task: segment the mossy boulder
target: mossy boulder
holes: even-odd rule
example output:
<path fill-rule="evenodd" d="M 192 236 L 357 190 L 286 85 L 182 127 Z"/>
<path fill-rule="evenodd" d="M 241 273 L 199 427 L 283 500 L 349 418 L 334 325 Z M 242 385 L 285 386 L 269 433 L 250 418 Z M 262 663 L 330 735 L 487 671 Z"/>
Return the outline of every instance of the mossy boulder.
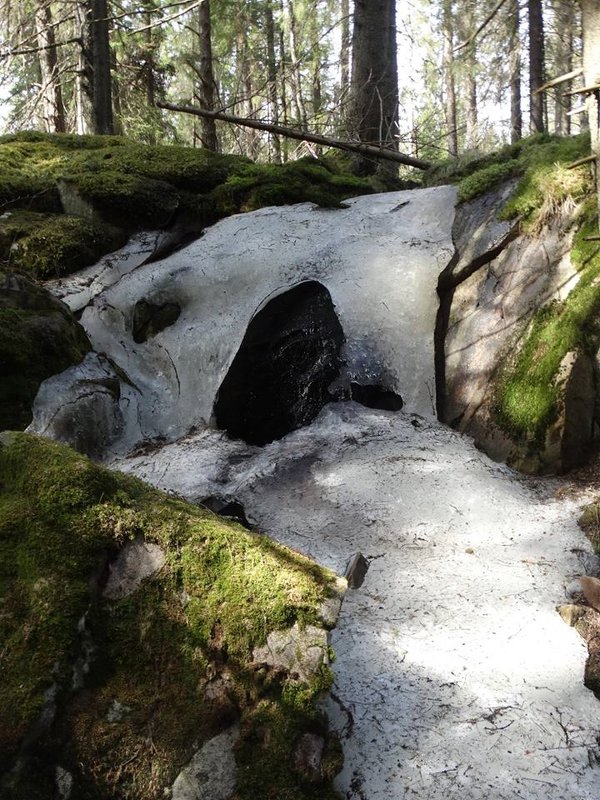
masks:
<path fill-rule="evenodd" d="M 196 233 L 227 215 L 273 205 L 310 201 L 324 206 L 337 207 L 344 198 L 374 191 L 368 180 L 352 177 L 343 161 L 307 158 L 281 165 L 254 164 L 245 157 L 219 154 L 196 148 L 142 145 L 117 136 L 81 136 L 24 132 L 0 138 L 0 231 L 0 263 L 11 264 L 44 279 L 77 270 L 120 246 L 125 236 L 139 229 L 177 227 L 181 235 Z"/>
<path fill-rule="evenodd" d="M 0 631 L 3 682 L 0 688 L 0 774 L 4 775 L 1 796 L 22 800 L 55 796 L 57 773 L 73 782 L 73 797 L 150 800 L 167 794 L 178 773 L 202 744 L 239 717 L 242 733 L 236 749 L 240 773 L 235 798 L 334 798 L 331 764 L 324 766 L 320 785 L 303 786 L 302 776 L 289 767 L 298 738 L 308 731 L 328 739 L 325 720 L 314 708 L 314 699 L 332 680 L 325 663 L 308 683 L 253 663 L 252 652 L 265 643 L 268 632 L 293 625 L 321 625 L 319 606 L 336 590 L 334 575 L 263 536 L 151 488 L 135 479 L 105 470 L 66 447 L 22 432 L 0 437 Z M 126 596 L 102 594 L 110 566 L 125 543 L 142 541 L 163 552 L 159 570 Z"/>
<path fill-rule="evenodd" d="M 0 271 L 0 373 L 2 377 L 0 384 L 0 429 L 23 429 L 32 421 L 31 407 L 39 386 L 43 380 L 81 361 L 91 346 L 83 329 L 76 321 L 67 307 L 39 285 L 24 276 Z"/>
<path fill-rule="evenodd" d="M 600 247 L 589 239 L 598 226 L 589 167 L 567 170 L 566 165 L 581 155 L 586 137 L 560 138 L 542 136 L 505 150 L 515 169 L 503 170 L 503 162 L 490 162 L 463 178 L 462 187 L 485 185 L 485 175 L 521 176 L 458 206 L 455 228 L 472 236 L 455 236 L 459 253 L 451 272 L 441 275 L 440 288 L 448 323 L 445 338 L 445 382 L 439 392 L 444 419 L 470 435 L 489 455 L 527 472 L 562 472 L 582 464 L 598 431 L 597 418 L 598 369 L 595 360 L 600 344 Z M 499 234 L 489 242 L 479 229 L 479 217 L 485 217 L 486 228 Z M 478 236 L 484 247 L 471 245 Z"/>

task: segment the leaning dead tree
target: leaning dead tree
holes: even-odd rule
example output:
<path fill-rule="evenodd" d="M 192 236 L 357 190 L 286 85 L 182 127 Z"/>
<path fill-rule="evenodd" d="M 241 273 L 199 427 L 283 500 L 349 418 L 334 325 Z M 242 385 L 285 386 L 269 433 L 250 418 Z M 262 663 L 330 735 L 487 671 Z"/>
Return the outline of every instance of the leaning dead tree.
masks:
<path fill-rule="evenodd" d="M 351 142 L 333 139 L 325 136 L 285 126 L 268 123 L 243 117 L 239 117 L 222 112 L 206 110 L 195 106 L 179 105 L 158 101 L 157 106 L 163 109 L 222 121 L 263 131 L 285 137 L 359 154 L 363 156 L 379 159 L 383 159 L 424 170 L 431 168 L 431 163 L 390 149 L 358 142 Z"/>

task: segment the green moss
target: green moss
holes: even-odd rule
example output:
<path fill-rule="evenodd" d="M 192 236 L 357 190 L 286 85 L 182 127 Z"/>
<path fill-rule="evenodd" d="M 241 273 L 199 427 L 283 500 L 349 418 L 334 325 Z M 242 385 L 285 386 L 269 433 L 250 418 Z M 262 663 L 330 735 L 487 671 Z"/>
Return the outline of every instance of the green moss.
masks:
<path fill-rule="evenodd" d="M 64 305 L 54 298 L 43 288 L 23 277 L 13 276 L 0 272 L 0 375 L 0 431 L 9 428 L 25 428 L 31 421 L 31 407 L 41 381 L 80 362 L 91 347 L 83 330 Z"/>
<path fill-rule="evenodd" d="M 457 199 L 459 203 L 471 200 L 489 191 L 501 183 L 519 174 L 519 164 L 515 159 L 511 159 L 505 162 L 495 163 L 483 168 L 464 178 L 459 183 Z"/>
<path fill-rule="evenodd" d="M 588 538 L 591 541 L 595 554 L 600 555 L 600 502 L 595 502 L 586 506 L 578 521 L 579 525 L 585 533 Z"/>
<path fill-rule="evenodd" d="M 347 163 L 330 159 L 302 159 L 282 165 L 254 164 L 244 157 L 219 154 L 200 149 L 171 146 L 151 146 L 130 142 L 121 137 L 81 136 L 25 132 L 0 138 L 0 258 L 7 259 L 7 248 L 14 242 L 20 243 L 18 267 L 45 277 L 60 274 L 93 262 L 104 253 L 121 245 L 113 228 L 100 225 L 102 221 L 128 232 L 141 228 L 166 226 L 176 215 L 198 230 L 228 215 L 267 206 L 309 201 L 326 207 L 338 207 L 344 198 L 373 191 L 369 181 L 351 176 Z M 42 216 L 36 218 L 42 229 L 29 249 L 22 240 L 34 235 L 35 215 L 26 216 L 28 212 L 62 214 L 64 201 L 69 212 L 91 217 L 85 203 L 95 212 L 95 218 L 77 223 L 72 220 L 51 230 L 56 217 L 47 225 Z M 59 184 L 78 199 L 74 204 L 59 193 Z M 20 218 L 9 223 L 1 214 L 7 210 Z"/>
<path fill-rule="evenodd" d="M 74 773 L 81 797 L 150 799 L 159 796 L 201 743 L 241 713 L 244 735 L 239 755 L 242 774 L 238 796 L 244 800 L 257 797 L 334 798 L 328 776 L 317 794 L 296 773 L 286 774 L 281 794 L 276 794 L 277 781 L 283 778 L 282 752 L 289 758 L 299 735 L 307 729 L 325 731 L 325 721 L 314 711 L 314 698 L 332 679 L 327 668 L 309 686 L 292 682 L 283 675 L 266 675 L 250 666 L 252 649 L 265 643 L 267 632 L 294 622 L 317 622 L 317 608 L 333 590 L 334 575 L 266 538 L 150 488 L 135 479 L 107 471 L 65 447 L 25 434 L 12 434 L 0 451 L 0 624 L 2 683 L 0 690 L 0 770 L 6 770 L 43 705 L 44 693 L 54 681 L 60 688 L 61 710 L 54 725 L 40 740 L 33 755 L 39 780 L 33 781 L 30 769 L 14 790 L 14 798 L 35 797 L 57 760 Z M 112 602 L 100 600 L 88 581 L 105 559 L 125 541 L 138 536 L 161 545 L 168 558 L 165 567 L 131 596 Z M 97 653 L 84 691 L 69 691 L 71 667 L 81 647 L 76 624 L 85 612 Z M 224 692 L 217 701 L 205 699 L 205 688 L 224 671 L 228 676 Z M 127 709 L 121 720 L 113 721 L 107 714 L 115 700 Z M 256 793 L 259 782 L 266 790 Z"/>
<path fill-rule="evenodd" d="M 584 219 L 575 239 L 571 257 L 580 274 L 579 282 L 563 302 L 555 302 L 542 308 L 535 314 L 516 358 L 505 369 L 499 381 L 497 393 L 497 417 L 502 427 L 513 435 L 539 443 L 543 440 L 547 426 L 556 419 L 559 413 L 560 387 L 556 381 L 561 362 L 567 353 L 580 349 L 595 354 L 600 340 L 600 248 L 597 243 L 585 242 L 585 237 L 597 232 L 594 208 L 589 204 Z"/>
<path fill-rule="evenodd" d="M 562 201 L 569 197 L 580 198 L 589 188 L 589 169 L 583 168 L 567 172 L 564 167 L 589 153 L 589 137 L 585 135 L 570 137 L 559 137 L 546 134 L 536 134 L 481 158 L 466 157 L 452 160 L 436 166 L 425 177 L 425 185 L 438 185 L 444 183 L 458 183 L 458 202 L 466 202 L 489 191 L 501 183 L 513 177 L 520 177 L 519 183 L 501 215 L 507 219 L 520 217 L 525 225 L 535 226 L 539 219 L 540 211 L 543 218 L 550 215 Z"/>
<path fill-rule="evenodd" d="M 102 223 L 98 220 L 69 215 L 45 214 L 16 208 L 0 216 L 0 261 L 10 268 L 20 270 L 42 279 L 58 277 L 69 274 L 97 260 L 103 255 L 123 245 L 125 240 L 118 230 Z"/>

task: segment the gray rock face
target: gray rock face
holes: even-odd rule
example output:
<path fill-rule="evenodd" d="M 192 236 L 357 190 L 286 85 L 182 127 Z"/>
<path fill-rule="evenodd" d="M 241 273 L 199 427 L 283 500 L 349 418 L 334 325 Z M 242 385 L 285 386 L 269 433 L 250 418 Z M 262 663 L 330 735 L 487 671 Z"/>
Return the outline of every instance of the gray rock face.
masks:
<path fill-rule="evenodd" d="M 493 413 L 495 381 L 506 359 L 512 355 L 519 340 L 536 310 L 553 299 L 564 299 L 577 281 L 577 272 L 569 257 L 573 233 L 571 229 L 572 218 L 565 215 L 538 237 L 519 236 L 511 241 L 508 231 L 505 247 L 450 291 L 451 301 L 445 344 L 445 379 L 442 418 L 460 431 L 469 434 L 493 458 L 515 464 L 533 471 L 562 469 L 563 437 L 566 463 L 573 467 L 575 451 L 587 436 L 591 426 L 586 421 L 577 433 L 570 425 L 568 434 L 562 425 L 553 433 L 554 442 L 548 441 L 546 450 L 528 462 L 529 454 L 498 427 Z M 575 374 L 561 378 L 565 386 L 570 385 L 570 400 L 577 398 L 578 416 L 583 403 L 590 407 L 583 384 L 590 382 L 581 364 Z M 480 218 L 475 211 L 474 222 L 462 221 L 460 226 L 463 231 L 472 229 Z M 570 420 L 574 418 L 575 407 L 564 412 Z M 473 209 L 459 209 L 459 215 L 469 215 Z M 473 253 L 466 258 L 459 253 L 459 263 L 472 259 Z M 463 237 L 462 241 L 469 252 L 469 244 Z"/>
<path fill-rule="evenodd" d="M 237 772 L 233 748 L 239 734 L 238 726 L 234 726 L 227 731 L 209 740 L 195 755 L 187 766 L 183 769 L 174 782 L 171 796 L 172 800 L 228 800 L 235 788 Z"/>
<path fill-rule="evenodd" d="M 139 395 L 133 387 L 123 380 L 106 357 L 90 352 L 82 363 L 44 382 L 37 394 L 33 408 L 33 420 L 27 431 L 49 437 L 69 445 L 80 452 L 97 459 L 105 458 L 111 451 L 111 447 L 126 432 L 128 410 L 136 407 Z"/>

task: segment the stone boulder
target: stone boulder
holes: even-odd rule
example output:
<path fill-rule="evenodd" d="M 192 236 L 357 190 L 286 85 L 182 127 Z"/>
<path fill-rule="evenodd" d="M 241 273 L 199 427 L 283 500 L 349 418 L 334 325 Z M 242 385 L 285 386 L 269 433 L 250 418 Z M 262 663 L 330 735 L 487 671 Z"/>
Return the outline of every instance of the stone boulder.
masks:
<path fill-rule="evenodd" d="M 0 384 L 0 429 L 25 429 L 32 419 L 32 404 L 42 381 L 80 362 L 91 347 L 87 336 L 66 305 L 51 295 L 46 289 L 23 275 L 7 272 L 0 272 L 0 373 L 2 377 Z"/>
<path fill-rule="evenodd" d="M 555 300 L 564 300 L 578 281 L 578 272 L 570 257 L 574 233 L 573 211 L 563 211 L 537 235 L 526 235 L 498 218 L 514 184 L 508 184 L 489 195 L 458 207 L 453 233 L 457 251 L 454 263 L 440 278 L 441 305 L 438 329 L 441 339 L 438 355 L 438 408 L 442 420 L 474 438 L 476 444 L 494 459 L 504 461 L 526 472 L 555 472 L 570 469 L 580 463 L 593 435 L 596 392 L 593 363 L 580 352 L 568 354 L 554 378 L 559 398 L 557 419 L 548 427 L 542 441 L 516 436 L 500 424 L 497 409 L 497 390 L 502 371 L 511 363 L 522 344 L 536 311 Z M 485 235 L 481 232 L 482 221 L 487 231 Z"/>

